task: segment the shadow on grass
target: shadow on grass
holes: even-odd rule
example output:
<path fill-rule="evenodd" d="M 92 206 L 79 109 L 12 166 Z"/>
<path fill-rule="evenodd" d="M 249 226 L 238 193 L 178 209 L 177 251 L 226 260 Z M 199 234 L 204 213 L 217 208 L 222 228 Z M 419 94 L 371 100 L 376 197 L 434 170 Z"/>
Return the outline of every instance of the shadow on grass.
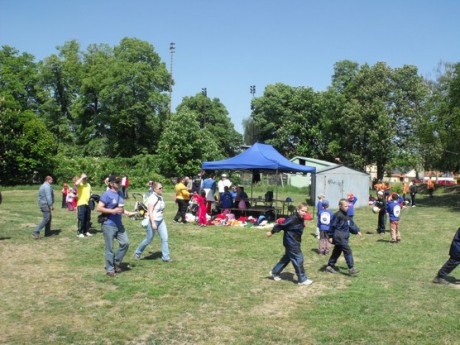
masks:
<path fill-rule="evenodd" d="M 297 279 L 294 280 L 294 274 L 289 272 L 283 272 L 278 276 L 280 276 L 282 280 L 291 281 L 289 282 L 297 283 Z M 267 279 L 271 279 L 271 277 L 267 277 Z"/>
<path fill-rule="evenodd" d="M 60 234 L 62 231 L 62 229 L 54 229 L 56 230 L 51 230 L 49 235 L 45 235 L 45 237 L 49 237 L 56 236 L 60 235 Z"/>
<path fill-rule="evenodd" d="M 140 260 L 154 260 L 161 259 L 162 257 L 162 252 L 160 251 L 156 251 L 158 252 L 150 252 L 150 255 L 146 256 Z"/>
<path fill-rule="evenodd" d="M 12 238 L 10 237 L 0 237 L 0 241 L 3 240 L 8 240 Z"/>
<path fill-rule="evenodd" d="M 460 211 L 460 201 L 459 203 L 460 186 L 453 186 L 444 188 L 445 193 L 435 193 L 433 197 L 425 196 L 419 197 L 421 198 L 416 199 L 416 207 L 443 207 L 450 208 L 454 211 Z"/>
<path fill-rule="evenodd" d="M 350 274 L 347 266 L 335 266 L 337 271 L 337 273 L 332 273 L 327 271 L 326 269 L 327 265 L 323 265 L 318 271 L 327 273 L 331 275 L 337 275 L 339 274 L 351 277 L 355 277 L 359 276 L 359 272 L 358 274 Z"/>

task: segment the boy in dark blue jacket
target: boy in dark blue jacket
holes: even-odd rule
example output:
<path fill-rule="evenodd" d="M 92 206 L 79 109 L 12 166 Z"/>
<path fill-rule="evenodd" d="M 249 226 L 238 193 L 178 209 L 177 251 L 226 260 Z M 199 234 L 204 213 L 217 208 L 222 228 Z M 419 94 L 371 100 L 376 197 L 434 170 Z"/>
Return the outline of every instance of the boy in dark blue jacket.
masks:
<path fill-rule="evenodd" d="M 308 205 L 305 203 L 300 203 L 295 213 L 288 218 L 281 224 L 276 224 L 271 231 L 266 233 L 267 237 L 271 237 L 275 233 L 280 232 L 282 229 L 284 231 L 283 242 L 285 249 L 285 253 L 278 263 L 277 263 L 269 274 L 276 281 L 281 281 L 280 273 L 291 261 L 298 277 L 298 285 L 309 285 L 313 283 L 313 281 L 307 278 L 304 268 L 304 260 L 301 248 L 301 239 L 304 227 L 304 218 L 308 212 Z"/>
<path fill-rule="evenodd" d="M 351 248 L 348 242 L 350 233 L 356 234 L 361 238 L 362 235 L 357 225 L 353 221 L 348 214 L 349 201 L 345 199 L 341 199 L 339 202 L 339 211 L 335 213 L 332 223 L 328 232 L 330 243 L 334 243 L 334 248 L 328 263 L 326 270 L 331 273 L 338 273 L 337 269 L 335 265 L 342 252 L 344 253 L 344 256 L 349 269 L 349 274 L 355 274 L 360 271 L 354 267 L 354 262 Z"/>
<path fill-rule="evenodd" d="M 433 281 L 434 283 L 443 284 L 450 284 L 445 278 L 448 274 L 452 272 L 460 263 L 460 227 L 456 233 L 452 241 L 449 253 L 450 258 L 446 262 L 441 268 L 436 276 Z M 455 283 L 459 283 L 458 279 Z"/>

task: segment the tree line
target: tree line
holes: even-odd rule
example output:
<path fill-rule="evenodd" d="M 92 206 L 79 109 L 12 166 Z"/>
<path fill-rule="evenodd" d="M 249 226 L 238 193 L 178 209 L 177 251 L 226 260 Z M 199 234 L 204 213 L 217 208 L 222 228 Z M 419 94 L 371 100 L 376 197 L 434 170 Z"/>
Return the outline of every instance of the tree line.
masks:
<path fill-rule="evenodd" d="M 170 113 L 169 86 L 171 75 L 151 44 L 135 38 L 123 38 L 118 45 L 92 44 L 83 51 L 77 41 L 72 40 L 57 48 L 57 53 L 36 62 L 33 55 L 5 45 L 0 51 L 0 185 L 31 183 L 32 176 L 44 176 L 55 171 L 64 174 L 80 170 L 85 157 L 91 157 L 96 175 L 98 161 L 108 158 L 124 160 L 125 174 L 132 164 L 140 164 L 132 168 L 166 177 L 191 174 L 199 170 L 202 161 L 223 159 L 239 153 L 243 143 L 251 144 L 257 141 L 271 144 L 288 157 L 299 155 L 328 160 L 337 160 L 359 170 L 370 164 L 377 165 L 379 178 L 396 167 L 421 169 L 458 170 L 459 154 L 456 145 L 460 131 L 460 64 L 441 63 L 435 80 L 427 80 L 420 76 L 416 67 L 408 65 L 393 69 L 382 61 L 372 66 L 346 60 L 335 63 L 331 84 L 326 91 L 318 92 L 309 87 L 299 87 L 282 84 L 267 85 L 262 96 L 252 100 L 250 117 L 244 121 L 244 137 L 236 131 L 226 108 L 218 98 L 211 99 L 201 92 L 184 98 L 174 112 Z M 152 167 L 143 165 L 146 161 L 154 162 Z M 59 175 L 64 179 L 71 176 Z"/>
<path fill-rule="evenodd" d="M 420 76 L 416 67 L 408 65 L 398 68 L 392 68 L 382 61 L 372 66 L 346 60 L 335 63 L 331 85 L 323 92 L 318 92 L 308 87 L 295 87 L 282 84 L 268 85 L 262 96 L 252 100 L 252 116 L 245 121 L 245 140 L 252 142 L 259 140 L 270 143 L 287 156 L 299 155 L 332 161 L 336 160 L 351 167 L 362 170 L 369 165 L 377 165 L 378 179 L 395 169 L 406 171 L 412 169 L 423 170 L 459 171 L 460 151 L 456 146 L 460 138 L 460 63 L 443 63 L 438 66 L 436 80 L 427 80 Z"/>

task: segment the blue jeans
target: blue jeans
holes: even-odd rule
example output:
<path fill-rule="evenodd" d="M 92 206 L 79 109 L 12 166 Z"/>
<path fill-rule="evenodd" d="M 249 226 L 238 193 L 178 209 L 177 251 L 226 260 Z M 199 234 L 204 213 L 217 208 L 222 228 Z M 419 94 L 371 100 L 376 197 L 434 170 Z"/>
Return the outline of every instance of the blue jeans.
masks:
<path fill-rule="evenodd" d="M 45 228 L 45 236 L 47 236 L 51 235 L 51 224 L 52 216 L 50 208 L 47 204 L 46 206 L 39 206 L 43 216 L 42 220 L 37 226 L 34 230 L 33 233 L 35 233 L 39 234 L 42 228 Z"/>
<path fill-rule="evenodd" d="M 303 254 L 301 250 L 300 246 L 296 247 L 285 247 L 285 253 L 278 263 L 274 267 L 271 272 L 275 275 L 279 275 L 286 266 L 287 266 L 291 261 L 293 265 L 296 273 L 298 277 L 298 282 L 301 283 L 307 280 L 307 276 L 304 269 L 304 261 Z"/>
<path fill-rule="evenodd" d="M 162 254 L 162 260 L 170 260 L 169 254 L 168 237 L 168 233 L 165 221 L 163 220 L 161 221 L 154 221 L 157 227 L 157 231 L 159 235 L 161 240 Z M 135 254 L 140 256 L 147 246 L 147 245 L 151 243 L 154 237 L 155 231 L 154 233 L 150 220 L 146 230 L 146 237 L 136 250 Z"/>
<path fill-rule="evenodd" d="M 114 272 L 115 265 L 119 267 L 130 245 L 127 233 L 123 225 L 117 226 L 107 225 L 103 224 L 102 227 L 105 243 L 105 252 L 106 272 Z M 114 242 L 115 238 L 118 242 L 119 246 L 114 256 L 113 251 Z"/>

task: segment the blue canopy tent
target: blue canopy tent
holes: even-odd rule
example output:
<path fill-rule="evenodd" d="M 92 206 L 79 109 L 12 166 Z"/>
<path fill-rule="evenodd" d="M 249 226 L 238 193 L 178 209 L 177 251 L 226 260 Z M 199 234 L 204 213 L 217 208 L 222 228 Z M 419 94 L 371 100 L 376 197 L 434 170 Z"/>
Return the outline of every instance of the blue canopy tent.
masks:
<path fill-rule="evenodd" d="M 202 170 L 248 170 L 253 172 L 264 172 L 268 171 L 276 173 L 277 177 L 279 173 L 297 172 L 306 173 L 316 173 L 316 167 L 300 165 L 292 162 L 280 154 L 273 146 L 259 143 L 255 143 L 255 144 L 240 154 L 234 157 L 219 161 L 209 162 L 202 162 Z M 277 179 L 275 200 L 278 200 L 278 178 Z"/>

